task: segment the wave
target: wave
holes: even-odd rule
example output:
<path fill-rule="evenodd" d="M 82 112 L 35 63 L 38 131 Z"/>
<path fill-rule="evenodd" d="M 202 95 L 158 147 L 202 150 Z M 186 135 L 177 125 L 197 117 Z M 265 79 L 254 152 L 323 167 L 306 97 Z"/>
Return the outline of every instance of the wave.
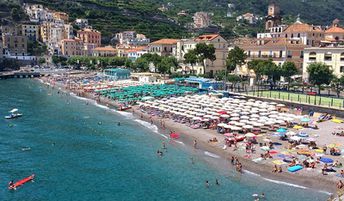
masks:
<path fill-rule="evenodd" d="M 304 186 L 303 186 L 290 183 L 276 180 L 274 180 L 266 178 L 263 177 L 264 181 L 265 180 L 273 183 L 280 184 L 293 187 L 297 188 L 306 189 L 308 188 Z"/>
<path fill-rule="evenodd" d="M 185 145 L 184 142 L 176 140 L 173 140 L 176 142 L 180 144 Z"/>
<path fill-rule="evenodd" d="M 134 119 L 134 118 L 133 114 L 129 112 L 125 112 L 116 110 L 112 110 L 115 112 L 130 119 Z"/>
<path fill-rule="evenodd" d="M 161 133 L 159 133 L 158 128 L 156 125 L 153 125 L 145 121 L 137 119 L 133 120 L 137 122 L 140 124 L 149 129 L 155 133 L 158 134 L 163 137 L 167 139 L 169 138 L 165 135 Z"/>
<path fill-rule="evenodd" d="M 247 170 L 243 170 L 243 172 L 248 174 L 260 177 L 262 176 L 258 174 Z"/>
<path fill-rule="evenodd" d="M 206 151 L 205 150 L 204 154 L 213 158 L 222 158 L 220 156 L 210 152 Z"/>

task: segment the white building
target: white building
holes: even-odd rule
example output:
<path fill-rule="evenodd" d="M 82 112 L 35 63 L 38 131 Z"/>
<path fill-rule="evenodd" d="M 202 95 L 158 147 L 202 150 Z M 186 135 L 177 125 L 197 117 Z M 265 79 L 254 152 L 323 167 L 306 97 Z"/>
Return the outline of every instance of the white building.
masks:
<path fill-rule="evenodd" d="M 134 46 L 138 46 L 147 45 L 150 43 L 150 39 L 145 36 L 146 35 L 136 33 L 135 31 L 125 31 L 123 32 L 117 33 L 114 38 L 118 41 L 119 44 L 123 45 Z"/>
<path fill-rule="evenodd" d="M 88 19 L 83 19 L 79 18 L 75 20 L 74 24 L 80 28 L 81 29 L 87 28 L 91 28 L 93 27 L 89 26 L 88 21 Z"/>
<path fill-rule="evenodd" d="M 344 47 L 312 47 L 310 48 L 305 48 L 304 53 L 303 74 L 303 79 L 307 81 L 308 79 L 307 67 L 312 63 L 317 62 L 324 63 L 329 66 L 333 71 L 335 75 L 340 77 L 344 75 Z"/>

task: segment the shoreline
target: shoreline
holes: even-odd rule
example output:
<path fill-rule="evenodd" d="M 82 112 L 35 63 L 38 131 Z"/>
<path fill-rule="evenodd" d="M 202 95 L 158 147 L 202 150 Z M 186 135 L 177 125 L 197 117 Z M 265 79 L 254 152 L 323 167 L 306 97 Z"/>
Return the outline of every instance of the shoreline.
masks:
<path fill-rule="evenodd" d="M 304 187 L 328 194 L 331 193 L 335 195 L 336 193 L 336 181 L 328 177 L 302 175 L 295 173 L 293 174 L 285 171 L 282 173 L 272 173 L 271 171 L 273 166 L 268 164 L 260 164 L 256 163 L 251 160 L 241 156 L 238 152 L 234 152 L 230 149 L 224 150 L 218 145 L 221 143 L 214 144 L 206 142 L 217 133 L 211 130 L 193 129 L 182 124 L 176 123 L 169 119 L 163 119 L 165 123 L 165 131 L 160 126 L 160 122 L 161 118 L 156 117 L 152 117 L 153 125 L 157 126 L 158 129 L 166 132 L 166 130 L 171 130 L 175 132 L 180 133 L 182 141 L 188 146 L 192 147 L 192 141 L 196 139 L 198 143 L 198 149 L 204 151 L 216 154 L 227 161 L 230 157 L 234 156 L 238 157 L 243 166 L 244 171 L 250 171 L 245 173 L 258 176 L 267 181 L 300 188 Z M 118 104 L 113 101 L 103 97 L 96 97 L 92 94 L 77 90 L 71 90 L 59 83 L 53 85 L 48 83 L 44 78 L 40 78 L 41 83 L 63 91 L 67 93 L 72 93 L 79 97 L 80 97 L 92 100 L 99 104 L 109 107 L 118 107 Z M 134 107 L 126 112 L 134 114 L 134 117 L 141 120 L 150 123 L 150 115 L 142 112 L 138 106 L 132 106 Z M 217 134 L 216 136 L 220 142 L 224 140 Z M 229 166 L 230 169 L 235 169 L 235 166 Z M 141 114 L 143 118 L 141 119 Z"/>

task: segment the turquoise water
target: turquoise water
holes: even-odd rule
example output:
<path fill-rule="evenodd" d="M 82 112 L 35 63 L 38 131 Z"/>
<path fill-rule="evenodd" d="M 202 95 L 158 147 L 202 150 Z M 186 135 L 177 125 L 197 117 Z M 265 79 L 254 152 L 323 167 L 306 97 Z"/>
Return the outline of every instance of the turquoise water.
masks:
<path fill-rule="evenodd" d="M 162 141 L 167 139 L 157 133 L 156 128 L 142 122 L 135 121 L 130 114 L 123 115 L 76 98 L 50 89 L 33 80 L 0 80 L 0 200 L 23 200 L 28 201 L 59 200 L 120 200 L 127 201 L 148 200 L 178 200 L 183 201 L 200 200 L 212 200 L 231 201 L 238 200 L 249 201 L 253 199 L 251 194 L 265 192 L 267 200 L 285 201 L 298 200 L 308 201 L 325 200 L 328 195 L 307 189 L 296 188 L 289 186 L 268 182 L 259 177 L 247 174 L 241 176 L 232 171 L 229 165 L 221 160 L 204 155 L 203 151 L 194 151 L 186 144 L 179 142 L 167 142 L 167 151 L 162 158 L 156 156 L 156 150 L 160 148 Z M 21 179 L 33 173 L 37 174 L 35 182 L 26 184 L 15 191 L 7 191 L 7 181 Z M 7 120 L 2 118 L 11 108 L 19 108 L 24 115 L 21 119 Z M 209 189 L 205 188 L 204 181 L 209 180 L 211 185 Z M 213 185 L 216 177 L 220 180 L 220 186 Z M 193 157 L 194 164 L 190 161 Z M 116 124 L 120 121 L 121 125 Z"/>

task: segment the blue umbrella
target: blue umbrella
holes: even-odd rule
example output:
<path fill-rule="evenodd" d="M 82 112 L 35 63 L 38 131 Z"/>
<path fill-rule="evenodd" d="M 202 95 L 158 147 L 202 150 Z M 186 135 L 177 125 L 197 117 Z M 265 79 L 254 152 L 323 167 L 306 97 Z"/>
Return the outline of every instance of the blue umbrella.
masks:
<path fill-rule="evenodd" d="M 279 128 L 277 131 L 277 132 L 282 133 L 286 132 L 288 131 L 284 128 Z"/>

